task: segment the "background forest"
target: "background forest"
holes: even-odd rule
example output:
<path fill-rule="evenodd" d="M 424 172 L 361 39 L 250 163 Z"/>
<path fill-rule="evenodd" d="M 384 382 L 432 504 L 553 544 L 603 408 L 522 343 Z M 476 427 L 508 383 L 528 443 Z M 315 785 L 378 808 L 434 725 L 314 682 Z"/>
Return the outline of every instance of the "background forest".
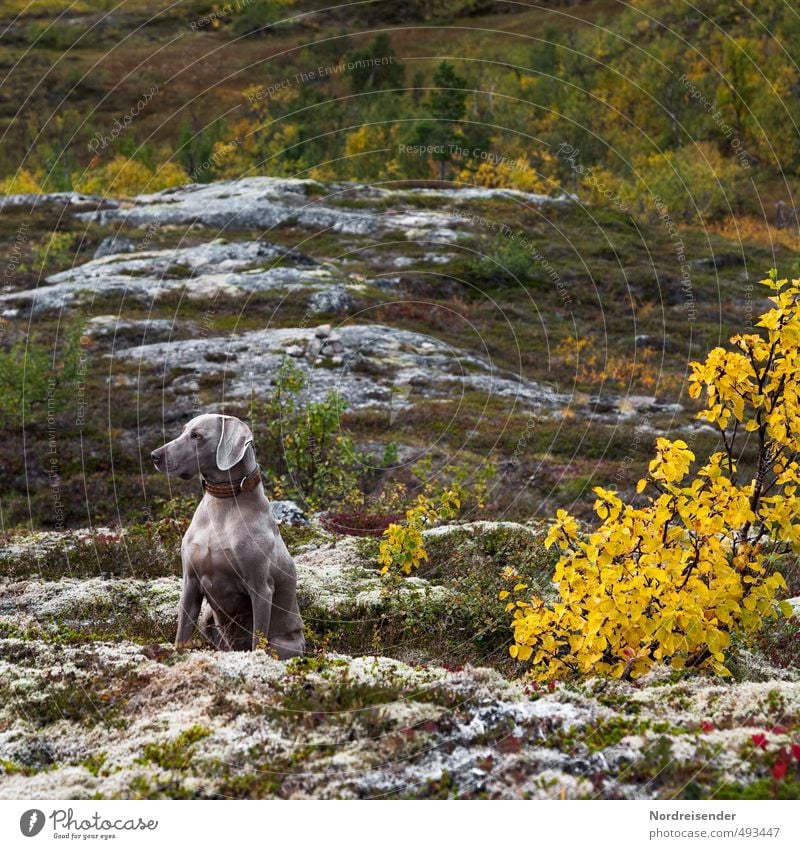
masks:
<path fill-rule="evenodd" d="M 760 217 L 778 201 L 792 202 L 792 180 L 800 166 L 794 117 L 800 106 L 800 72 L 792 58 L 800 41 L 800 20 L 789 4 L 705 2 L 574 2 L 549 15 L 545 5 L 464 0 L 402 4 L 402 10 L 382 1 L 329 10 L 323 3 L 264 0 L 224 6 L 189 1 L 167 7 L 139 0 L 108 16 L 112 3 L 48 3 L 8 2 L 1 40 L 12 81 L 3 87 L 1 172 L 5 191 L 37 190 L 129 193 L 245 175 L 273 175 L 372 181 L 446 178 L 484 186 L 505 186 L 556 195 L 565 190 L 601 200 L 618 197 L 640 215 L 656 215 L 654 197 L 662 197 L 678 220 L 710 222 L 733 214 Z M 113 140 L 107 139 L 113 125 L 150 91 L 156 92 Z M 421 156 L 400 152 L 412 145 L 442 145 L 444 153 Z M 234 40 L 241 63 L 228 68 L 221 48 Z M 151 61 L 141 59 L 154 42 L 163 46 Z M 40 76 L 50 50 L 55 58 L 70 49 Z M 451 59 L 440 57 L 444 35 Z"/>

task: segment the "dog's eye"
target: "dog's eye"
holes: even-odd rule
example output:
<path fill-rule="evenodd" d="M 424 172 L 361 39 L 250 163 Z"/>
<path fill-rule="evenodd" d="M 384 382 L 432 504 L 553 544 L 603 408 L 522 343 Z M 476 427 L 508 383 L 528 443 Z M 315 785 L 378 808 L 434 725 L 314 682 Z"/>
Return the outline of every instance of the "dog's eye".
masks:
<path fill-rule="evenodd" d="M 203 438 L 201 434 L 197 432 L 193 432 L 191 435 L 192 440 L 193 439 L 198 440 Z"/>

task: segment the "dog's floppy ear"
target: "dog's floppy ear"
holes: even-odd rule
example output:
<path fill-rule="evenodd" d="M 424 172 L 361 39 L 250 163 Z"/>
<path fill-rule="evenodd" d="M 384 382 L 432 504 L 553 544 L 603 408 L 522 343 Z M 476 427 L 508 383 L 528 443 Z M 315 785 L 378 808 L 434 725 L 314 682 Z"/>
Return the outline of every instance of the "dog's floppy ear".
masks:
<path fill-rule="evenodd" d="M 243 459 L 248 445 L 254 441 L 251 431 L 243 422 L 236 418 L 224 415 L 221 419 L 221 431 L 216 453 L 216 465 L 220 470 L 225 471 L 230 469 Z"/>

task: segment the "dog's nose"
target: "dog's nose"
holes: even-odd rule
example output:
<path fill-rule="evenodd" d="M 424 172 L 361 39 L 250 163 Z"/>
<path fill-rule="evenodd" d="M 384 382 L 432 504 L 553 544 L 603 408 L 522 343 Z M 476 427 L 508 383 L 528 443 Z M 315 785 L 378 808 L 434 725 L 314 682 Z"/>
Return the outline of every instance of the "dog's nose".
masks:
<path fill-rule="evenodd" d="M 156 465 L 161 461 L 162 455 L 160 451 L 156 450 L 151 452 L 151 457 L 153 461 Z"/>

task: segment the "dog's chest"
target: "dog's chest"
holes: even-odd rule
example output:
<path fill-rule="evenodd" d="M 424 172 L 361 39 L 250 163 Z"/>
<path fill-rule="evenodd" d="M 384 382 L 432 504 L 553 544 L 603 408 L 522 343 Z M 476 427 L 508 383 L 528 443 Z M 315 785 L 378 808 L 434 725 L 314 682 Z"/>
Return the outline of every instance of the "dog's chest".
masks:
<path fill-rule="evenodd" d="M 268 562 L 269 554 L 274 546 L 274 540 L 261 528 L 250 523 L 245 524 L 235 515 L 229 518 L 210 516 L 201 508 L 196 513 L 182 541 L 182 557 L 184 566 L 191 566 L 196 573 L 219 575 L 225 573 L 239 575 L 257 570 Z"/>

